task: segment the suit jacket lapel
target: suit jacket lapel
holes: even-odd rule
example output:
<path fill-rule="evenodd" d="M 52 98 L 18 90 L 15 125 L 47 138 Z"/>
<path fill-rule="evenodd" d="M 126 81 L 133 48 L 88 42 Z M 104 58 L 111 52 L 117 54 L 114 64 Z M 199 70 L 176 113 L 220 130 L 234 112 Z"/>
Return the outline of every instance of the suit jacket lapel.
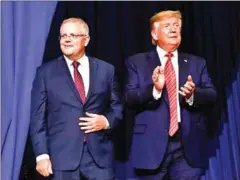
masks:
<path fill-rule="evenodd" d="M 92 57 L 88 57 L 89 61 L 89 88 L 86 99 L 86 104 L 87 102 L 88 101 L 92 91 L 93 85 L 94 87 L 94 82 L 96 82 L 97 78 L 96 79 L 97 69 L 98 66 L 96 60 Z"/>
<path fill-rule="evenodd" d="M 150 67 L 150 72 L 152 73 L 154 69 L 158 66 L 161 66 L 161 62 L 157 53 L 156 49 L 155 49 L 151 51 L 150 52 L 148 55 L 148 62 L 147 62 L 149 69 Z M 164 100 L 167 104 L 168 106 L 169 102 L 169 101 L 167 93 L 165 86 L 162 92 L 162 95 Z"/>
<path fill-rule="evenodd" d="M 60 66 L 60 70 L 64 72 L 62 73 L 63 77 L 63 80 L 67 82 L 66 83 L 69 87 L 78 100 L 82 103 L 81 98 L 80 100 L 80 96 L 74 82 L 69 70 L 66 62 L 63 56 L 61 57 Z"/>
<path fill-rule="evenodd" d="M 151 73 L 152 73 L 154 69 L 158 66 L 161 66 L 161 63 L 156 50 L 155 49 L 151 51 L 150 51 L 148 55 L 147 62 L 148 66 L 150 69 Z"/>

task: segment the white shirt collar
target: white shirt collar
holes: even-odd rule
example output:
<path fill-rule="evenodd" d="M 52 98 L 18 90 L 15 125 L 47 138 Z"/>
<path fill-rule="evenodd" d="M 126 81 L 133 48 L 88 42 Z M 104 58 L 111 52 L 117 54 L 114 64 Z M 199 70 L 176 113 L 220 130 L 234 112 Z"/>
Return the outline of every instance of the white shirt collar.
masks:
<path fill-rule="evenodd" d="M 168 52 L 164 50 L 158 46 L 157 47 L 156 49 L 158 54 L 161 61 L 163 60 L 165 56 Z M 176 51 L 178 50 L 176 50 L 172 52 L 173 56 L 173 57 L 177 57 L 178 52 Z"/>
<path fill-rule="evenodd" d="M 88 59 L 86 55 L 84 54 L 81 58 L 76 61 L 79 62 L 82 67 L 84 67 L 88 65 Z M 68 66 L 71 67 L 73 62 L 73 60 L 71 60 L 67 57 L 64 55 L 64 57 Z"/>

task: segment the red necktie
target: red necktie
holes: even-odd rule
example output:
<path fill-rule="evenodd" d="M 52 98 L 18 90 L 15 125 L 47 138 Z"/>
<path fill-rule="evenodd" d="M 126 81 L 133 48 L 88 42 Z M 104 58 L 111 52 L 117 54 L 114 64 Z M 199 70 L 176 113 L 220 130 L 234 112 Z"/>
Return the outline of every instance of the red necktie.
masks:
<path fill-rule="evenodd" d="M 79 93 L 80 97 L 82 101 L 83 104 L 85 101 L 85 93 L 83 80 L 81 75 L 78 70 L 78 65 L 79 67 L 80 63 L 76 61 L 75 61 L 71 64 L 73 64 L 74 70 L 74 79 L 75 85 Z M 87 139 L 85 135 L 83 136 L 83 140 L 85 143 Z"/>
<path fill-rule="evenodd" d="M 75 85 L 79 93 L 80 97 L 82 101 L 83 104 L 85 101 L 85 97 L 86 99 L 85 94 L 84 85 L 82 77 L 78 70 L 78 65 L 79 67 L 80 63 L 76 61 L 75 61 L 71 64 L 73 64 L 74 70 L 74 79 Z"/>
<path fill-rule="evenodd" d="M 176 75 L 171 61 L 171 57 L 174 55 L 170 52 L 165 55 L 168 58 L 166 63 L 165 65 L 164 72 L 166 85 L 169 101 L 170 116 L 170 120 L 169 135 L 172 136 L 175 134 L 179 127 L 178 128 L 177 110 L 177 96 L 176 79 Z"/>

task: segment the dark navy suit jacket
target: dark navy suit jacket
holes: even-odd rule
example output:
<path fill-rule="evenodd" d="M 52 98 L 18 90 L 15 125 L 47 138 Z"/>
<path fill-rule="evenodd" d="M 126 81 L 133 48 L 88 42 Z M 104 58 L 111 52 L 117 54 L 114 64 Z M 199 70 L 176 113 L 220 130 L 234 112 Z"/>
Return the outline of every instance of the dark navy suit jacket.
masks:
<path fill-rule="evenodd" d="M 53 165 L 53 169 L 62 170 L 71 170 L 76 169 L 80 162 L 83 145 L 83 131 L 80 130 L 79 124 L 79 117 L 85 116 L 85 112 L 96 113 L 105 116 L 109 122 L 111 130 L 102 130 L 94 133 L 87 134 L 87 144 L 95 162 L 101 167 L 112 167 L 113 160 L 112 143 L 110 139 L 111 132 L 116 126 L 118 122 L 122 117 L 122 105 L 120 101 L 120 95 L 119 86 L 116 80 L 113 66 L 105 62 L 89 56 L 90 78 L 90 85 L 85 104 L 82 103 L 79 95 L 65 60 L 63 56 L 62 56 L 54 60 L 41 66 L 37 71 L 33 85 L 31 105 L 31 118 L 30 131 L 33 144 L 33 148 L 36 156 L 43 154 L 49 154 Z"/>
<path fill-rule="evenodd" d="M 153 90 L 152 73 L 156 66 L 160 65 L 160 61 L 156 49 L 150 52 L 138 54 L 130 57 L 126 60 L 126 72 L 125 97 L 126 103 L 134 108 L 136 112 L 133 130 L 133 135 L 131 153 L 132 163 L 135 168 L 148 169 L 156 169 L 160 164 L 164 156 L 168 144 L 169 118 L 169 102 L 166 90 L 164 87 L 161 98 L 159 100 L 155 100 L 152 94 Z M 179 88 L 185 84 L 188 75 L 191 75 L 196 86 L 194 97 L 194 102 L 193 106 L 189 106 L 181 95 L 179 95 L 181 118 L 181 134 L 184 147 L 184 151 L 188 161 L 192 166 L 199 167 L 204 167 L 208 164 L 207 144 L 208 140 L 206 130 L 206 117 L 204 111 L 205 107 L 215 102 L 216 98 L 216 92 L 212 84 L 208 74 L 205 60 L 199 57 L 183 53 L 178 53 L 179 73 Z"/>

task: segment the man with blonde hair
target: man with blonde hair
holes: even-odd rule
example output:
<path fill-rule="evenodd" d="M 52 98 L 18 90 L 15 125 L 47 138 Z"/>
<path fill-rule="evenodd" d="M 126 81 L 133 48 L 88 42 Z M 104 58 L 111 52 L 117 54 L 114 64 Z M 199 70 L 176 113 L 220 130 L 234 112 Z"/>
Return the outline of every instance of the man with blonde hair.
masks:
<path fill-rule="evenodd" d="M 150 52 L 133 55 L 126 60 L 125 101 L 134 108 L 136 113 L 133 130 L 133 137 L 131 153 L 131 160 L 136 172 L 138 179 L 161 180 L 167 173 L 171 180 L 198 180 L 204 172 L 204 168 L 208 165 L 207 148 L 206 117 L 204 113 L 204 108 L 214 103 L 216 99 L 216 92 L 207 71 L 206 62 L 203 58 L 188 54 L 179 52 L 177 50 L 181 42 L 182 17 L 180 12 L 167 10 L 158 13 L 152 17 L 150 21 L 152 42 L 157 47 Z"/>
<path fill-rule="evenodd" d="M 37 69 L 32 91 L 30 132 L 37 163 L 36 169 L 42 176 L 49 177 L 53 180 L 80 180 L 84 179 L 109 180 L 114 180 L 113 161 L 113 152 L 111 140 L 111 134 L 118 122 L 122 117 L 122 107 L 119 86 L 115 77 L 115 71 L 113 66 L 103 61 L 85 54 L 85 49 L 89 42 L 90 38 L 88 25 L 80 18 L 70 18 L 63 21 L 60 30 L 60 45 L 63 55 L 52 61 L 43 65 Z"/>

